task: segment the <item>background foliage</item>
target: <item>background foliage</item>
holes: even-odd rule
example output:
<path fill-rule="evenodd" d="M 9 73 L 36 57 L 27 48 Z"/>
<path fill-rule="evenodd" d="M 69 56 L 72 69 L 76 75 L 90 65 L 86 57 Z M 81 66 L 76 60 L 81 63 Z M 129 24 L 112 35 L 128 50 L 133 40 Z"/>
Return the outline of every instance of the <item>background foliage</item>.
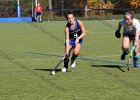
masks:
<path fill-rule="evenodd" d="M 38 0 L 38 1 L 42 6 L 44 11 L 52 9 L 51 10 L 61 9 L 59 10 L 71 9 L 76 10 L 81 9 L 79 10 L 90 9 L 123 9 L 127 8 L 133 9 L 140 8 L 140 0 Z M 8 1 L 4 0 L 1 0 L 0 3 L 0 8 L 1 14 L 0 12 L 0 17 L 9 16 L 15 16 L 16 14 L 16 4 L 17 0 Z M 32 4 L 32 0 L 20 0 L 20 2 L 22 9 L 23 15 L 27 16 L 31 16 Z M 91 11 L 90 13 L 93 15 L 111 15 L 117 13 L 118 13 L 121 11 L 117 12 L 116 11 L 111 13 L 104 10 L 99 10 L 101 11 Z M 83 16 L 84 15 L 85 15 L 82 10 L 82 12 L 78 13 Z M 60 15 L 63 15 L 63 12 L 61 12 L 62 14 Z M 35 8 L 35 4 L 34 2 L 34 6 Z"/>

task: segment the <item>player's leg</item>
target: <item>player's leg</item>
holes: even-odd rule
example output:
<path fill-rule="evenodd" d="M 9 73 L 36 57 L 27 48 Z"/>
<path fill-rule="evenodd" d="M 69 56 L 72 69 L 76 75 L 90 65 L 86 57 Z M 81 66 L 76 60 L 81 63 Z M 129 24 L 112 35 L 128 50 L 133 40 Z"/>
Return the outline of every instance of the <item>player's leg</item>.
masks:
<path fill-rule="evenodd" d="M 39 15 L 40 21 L 41 23 L 42 21 L 42 15 L 41 14 Z"/>
<path fill-rule="evenodd" d="M 128 55 L 129 51 L 130 40 L 129 37 L 125 36 L 124 35 L 122 42 L 122 50 L 123 52 L 121 56 L 121 60 L 124 60 L 126 55 Z"/>
<path fill-rule="evenodd" d="M 64 66 L 61 71 L 64 72 L 66 72 L 68 68 L 69 59 L 72 48 L 73 47 L 69 45 L 68 47 L 65 46 L 65 53 L 67 50 L 68 49 L 69 52 L 64 60 Z"/>
<path fill-rule="evenodd" d="M 139 40 L 135 49 L 133 58 L 134 64 L 134 65 L 136 68 L 140 68 L 140 64 L 138 64 L 138 61 L 140 57 L 139 50 L 140 46 L 140 42 Z M 133 41 L 133 43 L 134 43 L 134 42 Z"/>
<path fill-rule="evenodd" d="M 75 67 L 76 63 L 75 61 L 79 54 L 81 48 L 81 44 L 79 43 L 75 45 L 73 50 L 73 54 L 71 58 L 71 67 Z"/>
<path fill-rule="evenodd" d="M 36 22 L 40 21 L 39 20 L 39 16 L 37 11 L 37 15 Z"/>
<path fill-rule="evenodd" d="M 42 21 L 41 16 L 41 12 L 39 12 L 38 15 L 38 21 L 41 22 Z"/>

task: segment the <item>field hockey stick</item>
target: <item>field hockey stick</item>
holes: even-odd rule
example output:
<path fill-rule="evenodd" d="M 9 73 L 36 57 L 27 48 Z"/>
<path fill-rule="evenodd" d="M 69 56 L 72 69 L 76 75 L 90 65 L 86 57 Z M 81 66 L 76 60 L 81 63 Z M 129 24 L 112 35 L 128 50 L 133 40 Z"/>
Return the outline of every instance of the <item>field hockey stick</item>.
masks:
<path fill-rule="evenodd" d="M 53 69 L 51 69 L 51 75 L 54 75 L 56 71 L 56 70 L 58 67 L 63 61 L 67 56 L 66 52 L 64 56 L 58 63 L 57 63 Z"/>
<path fill-rule="evenodd" d="M 133 55 L 134 49 L 135 51 L 136 46 L 135 45 L 131 47 L 131 49 L 128 61 L 127 65 L 127 69 L 129 72 L 129 67 L 131 60 L 131 59 Z"/>

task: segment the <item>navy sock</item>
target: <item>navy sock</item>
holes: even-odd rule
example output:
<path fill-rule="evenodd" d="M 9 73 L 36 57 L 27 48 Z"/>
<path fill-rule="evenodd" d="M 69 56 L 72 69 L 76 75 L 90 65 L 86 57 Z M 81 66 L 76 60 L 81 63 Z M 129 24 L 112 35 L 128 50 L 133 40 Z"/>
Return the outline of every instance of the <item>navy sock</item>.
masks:
<path fill-rule="evenodd" d="M 68 69 L 68 67 L 69 59 L 64 59 L 64 67 Z"/>

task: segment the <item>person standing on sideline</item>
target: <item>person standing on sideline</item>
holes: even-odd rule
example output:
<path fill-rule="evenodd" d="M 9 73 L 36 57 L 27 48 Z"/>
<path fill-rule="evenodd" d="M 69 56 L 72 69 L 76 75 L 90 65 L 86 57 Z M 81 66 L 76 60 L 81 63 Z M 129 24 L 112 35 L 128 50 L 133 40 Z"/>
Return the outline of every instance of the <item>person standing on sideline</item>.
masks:
<path fill-rule="evenodd" d="M 38 3 L 36 7 L 35 8 L 36 21 L 38 22 L 42 22 L 42 6 Z"/>
<path fill-rule="evenodd" d="M 70 11 L 69 10 L 66 16 L 67 21 L 68 21 L 65 27 L 65 48 L 66 58 L 64 60 L 64 69 L 63 67 L 61 71 L 64 72 L 66 72 L 68 69 L 68 65 L 71 52 L 72 50 L 73 52 L 71 59 L 71 67 L 75 67 L 76 63 L 75 61 L 77 57 L 79 54 L 81 47 L 83 39 L 83 38 L 86 34 L 85 28 L 82 22 L 83 21 L 77 20 L 75 19 L 74 14 Z"/>
<path fill-rule="evenodd" d="M 131 40 L 133 44 L 136 47 L 134 51 L 133 57 L 134 67 L 139 68 L 140 68 L 140 64 L 138 64 L 138 61 L 140 57 L 139 51 L 140 43 L 140 23 L 137 18 L 136 20 L 134 17 L 134 12 L 132 11 L 128 11 L 130 12 L 126 12 L 124 15 L 124 16 L 123 20 L 122 18 L 118 25 L 118 29 L 116 30 L 115 35 L 118 38 L 122 37 L 121 36 L 120 32 L 122 25 L 123 27 L 123 33 L 122 46 L 122 50 L 123 52 L 121 56 L 121 60 L 124 60 L 126 56 L 127 54 L 128 56 L 130 44 Z"/>

